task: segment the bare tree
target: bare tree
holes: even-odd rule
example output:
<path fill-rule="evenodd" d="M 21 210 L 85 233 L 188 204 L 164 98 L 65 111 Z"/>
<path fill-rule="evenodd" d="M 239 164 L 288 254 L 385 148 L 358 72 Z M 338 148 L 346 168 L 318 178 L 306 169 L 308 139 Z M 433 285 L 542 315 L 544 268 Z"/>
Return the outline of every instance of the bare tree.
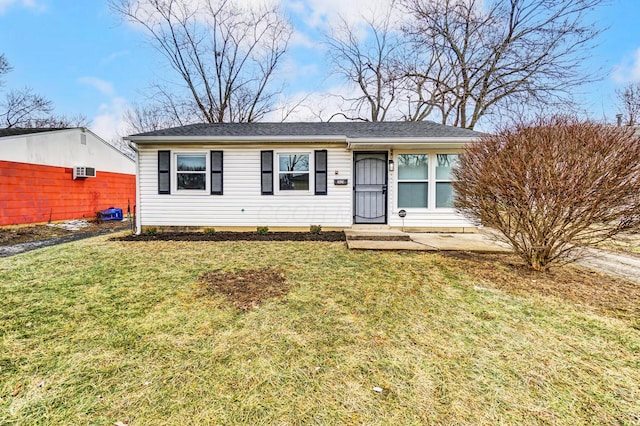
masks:
<path fill-rule="evenodd" d="M 176 114 L 167 109 L 164 105 L 156 103 L 144 106 L 135 105 L 124 113 L 124 118 L 128 128 L 127 133 L 143 133 L 167 128 L 180 126 L 189 123 L 183 123 L 176 119 Z"/>
<path fill-rule="evenodd" d="M 621 110 L 622 110 L 623 118 L 630 127 L 640 123 L 640 83 L 630 83 L 622 89 L 616 90 L 616 93 Z"/>
<path fill-rule="evenodd" d="M 41 119 L 32 119 L 27 121 L 19 127 L 34 128 L 67 128 L 88 127 L 89 121 L 86 116 L 82 114 L 70 115 L 62 115 L 54 114 Z"/>
<path fill-rule="evenodd" d="M 545 271 L 550 265 L 574 260 L 582 247 L 592 246 L 625 230 L 637 227 L 640 221 L 640 135 L 634 134 L 634 128 L 609 126 L 563 117 L 540 119 L 531 124 L 520 124 L 483 137 L 478 143 L 470 144 L 461 155 L 454 173 L 457 180 L 453 185 L 457 194 L 453 205 L 468 218 L 499 231 L 503 240 L 509 243 L 517 254 L 533 269 Z"/>
<path fill-rule="evenodd" d="M 40 126 L 33 126 L 34 123 L 46 120 L 50 115 L 53 109 L 51 101 L 40 95 L 36 94 L 29 88 L 25 88 L 18 90 L 12 90 L 7 93 L 4 101 L 0 104 L 2 121 L 2 125 L 7 128 L 18 127 L 42 127 Z"/>
<path fill-rule="evenodd" d="M 250 122 L 258 120 L 271 111 L 279 90 L 271 87 L 274 73 L 287 47 L 292 31 L 291 27 L 275 7 L 246 8 L 231 0 L 204 0 L 197 2 L 186 0 L 110 0 L 111 8 L 126 20 L 141 25 L 146 31 L 152 44 L 166 59 L 169 65 L 181 80 L 183 93 L 168 93 L 164 100 L 167 111 L 178 122 L 193 121 L 218 122 Z M 182 115 L 185 105 L 193 105 L 186 110 L 197 112 L 196 116 L 186 117 Z"/>
<path fill-rule="evenodd" d="M 329 57 L 334 66 L 335 72 L 355 87 L 358 95 L 354 97 L 341 97 L 347 104 L 347 112 L 337 113 L 348 119 L 377 122 L 391 118 L 398 119 L 392 115 L 397 110 L 403 77 L 400 65 L 403 59 L 402 54 L 404 45 L 398 26 L 394 25 L 392 17 L 393 11 L 390 7 L 382 17 L 366 19 L 364 31 L 353 27 L 343 18 L 327 37 L 327 43 L 329 47 Z"/>
<path fill-rule="evenodd" d="M 39 94 L 34 93 L 31 88 L 26 87 L 20 90 L 12 90 L 7 93 L 4 101 L 0 102 L 0 108 L 1 126 L 7 128 L 19 127 L 20 128 L 56 128 L 85 127 L 89 124 L 87 117 L 81 114 L 73 116 L 61 115 L 53 114 L 53 102 Z"/>
<path fill-rule="evenodd" d="M 414 78 L 422 79 L 426 102 L 436 110 L 442 123 L 473 129 L 481 118 L 499 111 L 503 114 L 513 106 L 556 106 L 569 102 L 574 88 L 594 79 L 581 66 L 600 31 L 587 17 L 587 13 L 607 0 L 401 0 L 402 4 L 415 19 L 406 28 L 406 32 L 414 41 L 414 53 L 423 57 L 422 62 L 427 66 L 422 70 L 418 67 L 411 73 Z"/>

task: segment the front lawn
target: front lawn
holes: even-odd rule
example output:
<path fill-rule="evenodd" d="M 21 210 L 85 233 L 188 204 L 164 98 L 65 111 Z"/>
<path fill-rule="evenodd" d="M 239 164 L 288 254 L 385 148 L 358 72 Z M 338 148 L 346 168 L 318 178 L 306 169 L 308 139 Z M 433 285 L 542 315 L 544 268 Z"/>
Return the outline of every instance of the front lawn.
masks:
<path fill-rule="evenodd" d="M 533 274 L 522 269 L 515 258 L 505 255 L 444 255 L 420 252 L 347 251 L 344 243 L 292 242 L 116 242 L 99 237 L 0 259 L 0 424 L 112 424 L 119 422 L 132 425 L 221 424 L 568 424 L 636 424 L 640 417 L 640 287 L 586 271 L 570 268 L 545 274 Z M 251 283 L 265 280 L 266 293 L 238 296 L 244 279 L 256 294 L 262 288 Z"/>

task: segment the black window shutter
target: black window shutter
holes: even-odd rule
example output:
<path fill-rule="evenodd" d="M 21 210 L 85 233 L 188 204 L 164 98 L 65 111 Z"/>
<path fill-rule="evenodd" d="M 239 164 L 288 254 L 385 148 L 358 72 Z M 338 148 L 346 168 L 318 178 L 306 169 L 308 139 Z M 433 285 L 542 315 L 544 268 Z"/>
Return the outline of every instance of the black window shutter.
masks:
<path fill-rule="evenodd" d="M 210 151 L 211 173 L 211 195 L 223 195 L 223 151 Z"/>
<path fill-rule="evenodd" d="M 158 151 L 158 194 L 170 194 L 170 151 Z"/>
<path fill-rule="evenodd" d="M 261 191 L 262 195 L 274 195 L 273 185 L 274 187 L 273 180 L 273 151 L 261 151 Z"/>
<path fill-rule="evenodd" d="M 327 195 L 327 150 L 317 150 L 314 152 L 315 156 L 315 195 Z"/>

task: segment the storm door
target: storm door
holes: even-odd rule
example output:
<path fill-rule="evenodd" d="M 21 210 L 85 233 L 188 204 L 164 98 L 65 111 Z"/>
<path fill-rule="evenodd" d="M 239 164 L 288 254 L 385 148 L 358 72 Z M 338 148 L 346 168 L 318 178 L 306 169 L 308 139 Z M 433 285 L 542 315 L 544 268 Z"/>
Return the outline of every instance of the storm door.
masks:
<path fill-rule="evenodd" d="M 354 224 L 387 224 L 387 152 L 354 152 Z"/>

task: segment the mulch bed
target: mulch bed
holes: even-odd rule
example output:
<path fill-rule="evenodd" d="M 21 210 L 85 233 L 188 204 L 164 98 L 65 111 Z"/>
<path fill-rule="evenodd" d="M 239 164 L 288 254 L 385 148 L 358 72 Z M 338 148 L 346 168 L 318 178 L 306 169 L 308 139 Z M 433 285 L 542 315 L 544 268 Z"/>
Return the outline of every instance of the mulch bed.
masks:
<path fill-rule="evenodd" d="M 248 311 L 258 306 L 262 301 L 283 296 L 287 294 L 289 289 L 283 272 L 273 269 L 263 269 L 259 270 L 248 270 L 236 272 L 210 272 L 205 274 L 198 279 L 202 286 L 202 293 L 206 295 L 211 294 L 221 294 L 225 296 L 229 302 L 242 311 Z"/>
<path fill-rule="evenodd" d="M 113 240 L 122 241 L 229 241 L 308 241 L 331 242 L 338 242 L 345 241 L 345 236 L 343 232 L 334 232 L 323 232 L 316 234 L 306 232 L 270 232 L 264 235 L 259 234 L 255 232 L 218 232 L 211 234 L 200 232 L 166 232 L 154 234 L 129 235 L 113 238 Z"/>

